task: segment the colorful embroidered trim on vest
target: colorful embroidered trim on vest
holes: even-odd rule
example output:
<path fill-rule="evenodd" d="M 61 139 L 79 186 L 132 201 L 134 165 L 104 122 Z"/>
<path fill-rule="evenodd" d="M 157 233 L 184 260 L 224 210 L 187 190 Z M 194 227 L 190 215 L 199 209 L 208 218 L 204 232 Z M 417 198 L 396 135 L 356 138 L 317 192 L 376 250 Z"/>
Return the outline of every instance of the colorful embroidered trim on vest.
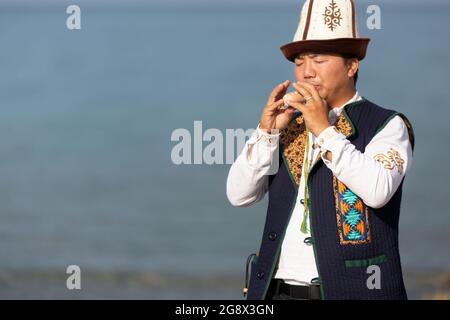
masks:
<path fill-rule="evenodd" d="M 368 209 L 361 199 L 349 189 L 346 185 L 341 182 L 333 175 L 333 182 L 336 205 L 336 214 L 340 245 L 369 243 L 371 239 L 370 236 L 370 229 L 368 215 Z"/>

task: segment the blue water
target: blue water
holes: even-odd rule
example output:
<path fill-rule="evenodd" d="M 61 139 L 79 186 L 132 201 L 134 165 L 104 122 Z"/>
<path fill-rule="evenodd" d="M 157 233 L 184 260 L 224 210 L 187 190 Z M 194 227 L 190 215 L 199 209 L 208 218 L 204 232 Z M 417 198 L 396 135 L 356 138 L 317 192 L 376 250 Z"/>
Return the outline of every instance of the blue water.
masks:
<path fill-rule="evenodd" d="M 65 270 L 67 265 L 76 264 L 85 270 L 126 271 L 144 271 L 185 275 L 242 275 L 246 255 L 258 249 L 265 216 L 266 200 L 250 208 L 233 208 L 226 199 L 225 182 L 230 165 L 173 165 L 170 156 L 174 143 L 170 139 L 173 129 L 185 128 L 193 132 L 194 120 L 203 120 L 203 129 L 254 128 L 268 94 L 276 83 L 293 78 L 291 65 L 282 58 L 278 48 L 291 39 L 296 27 L 299 8 L 290 6 L 178 7 L 145 6 L 131 7 L 82 7 L 82 30 L 70 31 L 65 28 L 65 6 L 30 8 L 0 7 L 0 269 L 27 270 Z M 405 113 L 413 123 L 416 135 L 416 146 L 413 167 L 404 184 L 400 237 L 402 260 L 406 270 L 450 269 L 450 216 L 448 206 L 450 173 L 448 139 L 450 135 L 449 80 L 450 29 L 447 22 L 450 18 L 450 7 L 382 6 L 382 30 L 367 30 L 364 24 L 365 7 L 359 8 L 359 28 L 361 34 L 372 38 L 367 57 L 362 63 L 358 88 L 362 95 L 377 103 Z"/>

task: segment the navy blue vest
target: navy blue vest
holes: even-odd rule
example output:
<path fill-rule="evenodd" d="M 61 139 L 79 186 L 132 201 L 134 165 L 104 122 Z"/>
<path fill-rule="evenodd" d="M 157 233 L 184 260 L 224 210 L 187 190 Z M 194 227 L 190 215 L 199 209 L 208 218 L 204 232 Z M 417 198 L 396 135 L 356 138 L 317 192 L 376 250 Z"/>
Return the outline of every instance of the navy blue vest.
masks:
<path fill-rule="evenodd" d="M 398 228 L 403 181 L 389 202 L 381 208 L 375 209 L 367 206 L 343 184 L 338 180 L 320 159 L 312 168 L 308 178 L 310 205 L 310 224 L 312 237 L 308 239 L 314 250 L 319 278 L 310 280 L 321 284 L 322 299 L 407 299 L 403 281 L 398 242 Z M 298 183 L 301 171 L 295 169 L 298 163 L 296 159 L 304 157 L 300 150 L 305 146 L 294 139 L 304 133 L 304 124 L 301 116 L 292 121 L 287 129 L 281 132 L 280 143 L 280 166 L 278 172 L 269 178 L 269 202 L 264 230 L 259 253 L 251 263 L 250 280 L 247 299 L 265 299 L 270 282 L 275 273 L 285 232 L 296 202 Z M 378 106 L 365 99 L 345 106 L 335 125 L 359 151 L 364 152 L 367 145 L 371 140 L 395 115 L 402 116 L 409 130 L 411 143 L 414 148 L 414 134 L 410 123 L 404 115 Z M 367 273 L 367 266 L 377 265 L 380 269 L 380 277 L 381 289 L 369 289 L 366 282 L 371 275 Z"/>

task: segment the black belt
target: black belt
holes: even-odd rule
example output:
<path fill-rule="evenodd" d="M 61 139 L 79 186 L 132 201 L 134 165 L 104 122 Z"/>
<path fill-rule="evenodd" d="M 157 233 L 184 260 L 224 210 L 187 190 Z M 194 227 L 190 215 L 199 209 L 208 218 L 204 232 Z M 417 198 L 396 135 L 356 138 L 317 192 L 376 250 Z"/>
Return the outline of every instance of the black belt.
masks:
<path fill-rule="evenodd" d="M 285 284 L 283 280 L 277 279 L 272 280 L 275 290 L 275 294 L 283 294 L 295 299 L 317 300 L 321 300 L 321 296 L 320 285 L 316 284 L 311 285 L 307 286 L 295 285 L 291 285 L 286 283 Z"/>

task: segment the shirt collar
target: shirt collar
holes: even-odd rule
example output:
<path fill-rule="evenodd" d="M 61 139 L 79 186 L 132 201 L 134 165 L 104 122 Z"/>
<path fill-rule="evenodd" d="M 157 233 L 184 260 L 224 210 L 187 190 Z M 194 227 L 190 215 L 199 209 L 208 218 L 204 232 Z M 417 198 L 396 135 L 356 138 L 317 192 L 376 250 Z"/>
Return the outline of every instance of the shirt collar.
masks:
<path fill-rule="evenodd" d="M 358 90 L 353 97 L 341 106 L 332 108 L 329 112 L 329 119 L 332 124 L 335 122 L 345 106 L 351 103 L 362 100 L 362 98 L 359 93 Z"/>

